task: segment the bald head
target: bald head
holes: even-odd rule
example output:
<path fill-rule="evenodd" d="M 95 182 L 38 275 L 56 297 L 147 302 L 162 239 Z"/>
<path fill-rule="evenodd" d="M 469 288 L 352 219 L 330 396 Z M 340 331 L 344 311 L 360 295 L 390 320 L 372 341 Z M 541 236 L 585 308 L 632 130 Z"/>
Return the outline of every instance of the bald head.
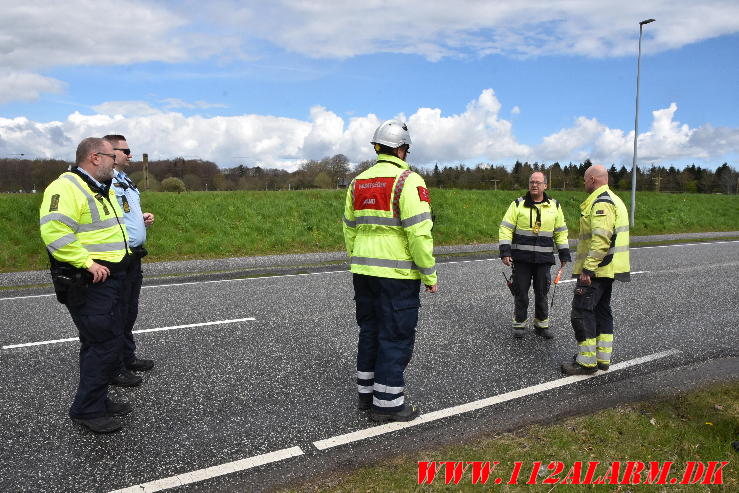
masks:
<path fill-rule="evenodd" d="M 600 187 L 608 184 L 608 173 L 605 167 L 601 165 L 592 165 L 585 171 L 584 178 L 586 191 L 590 193 Z"/>

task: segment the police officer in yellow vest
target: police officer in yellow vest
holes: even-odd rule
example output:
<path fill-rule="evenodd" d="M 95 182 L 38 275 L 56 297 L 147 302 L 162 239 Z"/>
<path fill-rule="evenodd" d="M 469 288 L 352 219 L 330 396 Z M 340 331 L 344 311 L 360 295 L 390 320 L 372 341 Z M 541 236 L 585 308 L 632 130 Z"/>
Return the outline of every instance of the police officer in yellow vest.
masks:
<path fill-rule="evenodd" d="M 555 263 L 554 254 L 557 250 L 562 269 L 571 260 L 568 242 L 568 230 L 560 203 L 546 194 L 547 184 L 545 175 L 541 172 L 535 172 L 530 176 L 528 193 L 512 202 L 499 226 L 499 246 L 500 256 L 504 264 L 513 267 L 512 277 L 514 296 L 513 336 L 519 338 L 524 337 L 527 321 L 527 313 L 529 302 L 528 292 L 533 279 L 535 301 L 534 328 L 537 335 L 549 339 L 553 337 L 549 327 L 547 295 L 551 281 L 551 266 Z"/>
<path fill-rule="evenodd" d="M 40 234 L 50 256 L 52 278 L 58 301 L 65 304 L 79 332 L 80 346 L 80 374 L 79 385 L 69 413 L 72 420 L 97 433 L 108 433 L 116 431 L 122 426 L 117 417 L 130 413 L 131 407 L 127 403 L 111 401 L 108 397 L 108 387 L 114 372 L 118 367 L 123 336 L 123 319 L 120 302 L 128 256 L 127 237 L 122 211 L 111 187 L 115 158 L 111 144 L 100 138 L 86 138 L 79 144 L 76 154 L 76 167 L 64 173 L 46 188 L 40 210 Z"/>
<path fill-rule="evenodd" d="M 599 369 L 608 371 L 611 360 L 613 337 L 613 317 L 610 304 L 613 280 L 630 281 L 629 242 L 629 223 L 628 212 L 623 202 L 608 186 L 608 173 L 602 165 L 593 165 L 586 170 L 584 178 L 586 191 L 591 194 L 580 206 L 579 239 L 573 273 L 577 281 L 572 303 L 571 320 L 578 346 L 578 351 L 573 360 L 561 364 L 562 372 L 568 375 L 583 375 L 595 373 Z"/>
<path fill-rule="evenodd" d="M 438 288 L 432 236 L 432 224 L 429 193 L 421 176 L 411 171 L 405 161 L 411 142 L 407 126 L 398 120 L 387 120 L 376 129 L 372 142 L 378 156 L 376 164 L 356 177 L 347 191 L 343 222 L 343 229 L 355 293 L 357 323 L 360 328 L 357 359 L 358 402 L 360 409 L 371 409 L 371 418 L 377 421 L 410 421 L 419 415 L 419 409 L 405 400 L 404 371 L 411 358 L 420 303 L 420 284 L 424 283 L 426 292 L 435 293 Z"/>

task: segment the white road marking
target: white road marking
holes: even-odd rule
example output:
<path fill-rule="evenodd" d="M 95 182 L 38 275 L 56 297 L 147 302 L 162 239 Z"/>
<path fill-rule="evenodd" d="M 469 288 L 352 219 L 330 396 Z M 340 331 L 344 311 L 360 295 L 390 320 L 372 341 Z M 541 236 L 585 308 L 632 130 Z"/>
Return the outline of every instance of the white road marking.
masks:
<path fill-rule="evenodd" d="M 303 449 L 296 446 L 256 456 L 198 470 L 169 477 L 117 490 L 110 493 L 151 493 L 177 487 L 252 468 L 298 456 L 304 455 Z"/>
<path fill-rule="evenodd" d="M 341 270 L 339 271 L 331 271 L 308 273 L 265 276 L 258 276 L 245 278 L 204 281 L 196 281 L 179 283 L 142 286 L 142 289 L 149 289 L 202 284 L 236 282 L 263 279 L 269 279 L 287 277 L 310 276 L 329 274 L 346 274 L 349 270 Z M 640 246 L 631 247 L 631 249 L 665 248 L 687 246 L 695 246 L 719 244 L 732 243 L 738 243 L 739 239 L 723 241 L 691 243 L 682 243 L 666 245 L 638 247 Z M 47 294 L 0 298 L 0 301 L 50 297 L 55 296 L 55 293 Z M 499 260 L 499 258 L 469 260 L 444 262 L 440 264 L 451 264 L 475 262 L 483 262 Z M 196 275 L 199 273 L 192 273 L 188 275 Z M 469 252 L 471 255 L 475 252 Z"/>
<path fill-rule="evenodd" d="M 137 330 L 131 331 L 135 334 L 142 333 L 164 331 L 187 328 L 235 323 L 247 321 L 254 321 L 256 318 L 243 318 L 239 319 L 236 319 L 190 324 L 165 327 Z M 18 344 L 2 346 L 2 350 L 19 348 L 68 342 L 79 341 L 78 337 L 73 338 L 61 339 Z"/>
<path fill-rule="evenodd" d="M 572 278 L 570 279 L 560 280 L 558 284 L 575 282 L 578 280 L 576 278 Z M 647 273 L 652 272 L 650 271 L 635 271 L 630 273 L 631 275 Z"/>
<path fill-rule="evenodd" d="M 416 426 L 448 417 L 477 410 L 497 404 L 572 384 L 584 380 L 608 374 L 600 371 L 592 375 L 570 376 L 536 385 L 484 399 L 424 414 L 411 422 L 395 422 L 381 425 L 313 442 L 314 446 L 320 450 L 324 450 L 392 432 L 399 430 Z M 673 349 L 611 365 L 609 372 L 619 370 L 681 353 L 679 350 Z"/>

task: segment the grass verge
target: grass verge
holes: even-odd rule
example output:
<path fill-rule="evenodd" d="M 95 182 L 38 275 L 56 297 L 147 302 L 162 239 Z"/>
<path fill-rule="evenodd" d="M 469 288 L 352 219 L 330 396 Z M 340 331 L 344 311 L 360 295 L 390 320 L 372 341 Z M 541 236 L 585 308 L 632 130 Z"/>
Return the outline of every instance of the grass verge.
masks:
<path fill-rule="evenodd" d="M 655 492 L 738 491 L 739 481 L 737 465 L 739 454 L 732 448 L 732 441 L 739 440 L 739 382 L 714 384 L 703 389 L 653 401 L 627 404 L 588 415 L 573 417 L 550 425 L 533 425 L 514 432 L 486 436 L 475 442 L 430 450 L 423 450 L 414 455 L 395 456 L 382 464 L 337 474 L 284 491 L 337 492 L 474 491 L 517 491 L 538 492 L 590 490 L 632 492 L 642 491 Z M 583 462 L 586 470 L 588 461 L 600 461 L 595 477 L 606 475 L 612 461 L 621 461 L 619 480 L 623 478 L 627 461 L 658 462 L 673 461 L 668 478 L 678 478 L 678 484 L 655 485 L 637 484 L 592 486 L 561 484 L 573 463 Z M 432 484 L 418 485 L 418 461 L 500 461 L 499 465 L 491 474 L 487 485 L 473 484 L 471 467 L 462 477 L 458 484 L 445 485 L 445 470 L 441 468 Z M 722 470 L 723 485 L 680 485 L 689 461 L 729 461 Z M 546 468 L 551 461 L 561 461 L 566 467 L 561 473 L 551 477 L 558 480 L 559 484 L 541 484 L 556 471 Z M 516 460 L 523 464 L 517 485 L 508 485 Z M 541 473 L 537 476 L 535 485 L 527 485 L 536 461 L 542 461 Z M 495 477 L 503 477 L 503 484 L 495 485 Z"/>
<path fill-rule="evenodd" d="M 341 190 L 308 190 L 287 192 L 261 191 L 229 192 L 143 193 L 143 209 L 155 213 L 157 221 L 149 231 L 147 245 L 150 254 L 145 261 L 156 261 L 216 258 L 342 250 L 344 246 L 341 225 L 345 192 Z M 739 230 L 739 196 L 692 194 L 664 194 L 639 192 L 634 235 Z M 432 201 L 435 218 L 434 238 L 436 246 L 496 242 L 499 223 L 508 206 L 522 192 L 469 190 L 432 190 Z M 41 194 L 0 194 L 0 272 L 47 269 L 48 259 L 38 233 L 38 219 Z M 554 192 L 564 210 L 571 237 L 578 237 L 579 203 L 586 198 L 585 192 Z M 625 201 L 629 204 L 629 194 L 621 194 Z"/>

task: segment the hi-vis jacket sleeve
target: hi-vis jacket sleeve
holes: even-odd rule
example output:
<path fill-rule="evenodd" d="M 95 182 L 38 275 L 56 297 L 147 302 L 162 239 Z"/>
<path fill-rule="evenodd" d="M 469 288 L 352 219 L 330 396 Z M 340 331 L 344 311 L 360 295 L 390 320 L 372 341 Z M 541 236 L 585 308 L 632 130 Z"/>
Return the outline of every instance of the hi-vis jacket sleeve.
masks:
<path fill-rule="evenodd" d="M 416 173 L 411 173 L 406 180 L 400 199 L 401 224 L 405 232 L 408 243 L 409 252 L 421 275 L 421 280 L 424 285 L 431 286 L 437 284 L 436 263 L 433 253 L 433 239 L 432 234 L 433 222 L 431 216 L 431 201 L 429 192 L 422 177 Z"/>
<path fill-rule="evenodd" d="M 56 260 L 68 263 L 77 268 L 89 268 L 93 262 L 88 250 L 84 248 L 76 235 L 79 226 L 78 219 L 84 206 L 79 200 L 78 196 L 72 192 L 66 184 L 59 180 L 49 185 L 45 191 L 42 203 L 40 207 L 40 231 L 41 237 L 47 249 Z"/>
<path fill-rule="evenodd" d="M 499 245 L 499 253 L 501 258 L 512 256 L 511 246 L 515 229 L 516 229 L 517 217 L 518 213 L 517 208 L 516 201 L 513 201 L 509 206 L 500 224 L 498 233 Z"/>
<path fill-rule="evenodd" d="M 353 199 L 354 181 L 353 179 L 347 190 L 345 201 L 345 206 L 342 227 L 346 250 L 349 257 L 352 256 L 354 241 L 356 234 L 356 218 L 354 212 Z"/>
<path fill-rule="evenodd" d="M 592 276 L 611 248 L 611 239 L 615 226 L 615 204 L 606 202 L 598 202 L 592 206 L 590 213 L 591 238 L 590 247 L 583 265 L 583 272 Z"/>
<path fill-rule="evenodd" d="M 568 240 L 568 229 L 565 222 L 563 210 L 558 203 L 553 233 L 554 243 L 558 252 L 560 262 L 571 262 L 571 258 Z"/>

